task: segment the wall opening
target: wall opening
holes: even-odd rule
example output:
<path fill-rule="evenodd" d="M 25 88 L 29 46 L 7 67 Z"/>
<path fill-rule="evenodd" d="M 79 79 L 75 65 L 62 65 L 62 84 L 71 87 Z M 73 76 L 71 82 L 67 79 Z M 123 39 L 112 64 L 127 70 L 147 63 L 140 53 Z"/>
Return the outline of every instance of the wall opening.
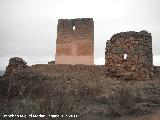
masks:
<path fill-rule="evenodd" d="M 127 54 L 124 54 L 124 59 L 127 59 Z"/>
<path fill-rule="evenodd" d="M 72 29 L 75 30 L 75 26 L 74 25 Z"/>

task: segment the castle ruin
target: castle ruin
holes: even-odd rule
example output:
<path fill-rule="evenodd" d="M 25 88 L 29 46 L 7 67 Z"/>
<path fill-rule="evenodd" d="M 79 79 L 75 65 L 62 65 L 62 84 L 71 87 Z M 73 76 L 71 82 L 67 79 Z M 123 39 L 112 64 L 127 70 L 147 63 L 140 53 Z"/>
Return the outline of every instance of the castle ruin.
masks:
<path fill-rule="evenodd" d="M 144 80 L 150 79 L 153 75 L 153 64 L 152 45 L 152 39 L 151 34 L 146 31 L 136 32 L 131 31 L 129 32 L 123 32 L 113 35 L 110 40 L 106 42 L 105 60 L 105 64 L 107 69 L 106 74 L 110 76 L 123 77 L 127 79 L 131 79 Z"/>
<path fill-rule="evenodd" d="M 59 19 L 58 21 L 57 32 L 56 49 L 55 64 L 78 64 L 93 65 L 94 63 L 94 22 L 92 18 L 83 18 L 79 19 L 79 18 L 77 19 Z"/>
<path fill-rule="evenodd" d="M 153 75 L 153 66 L 152 43 L 152 38 L 151 34 L 146 31 L 142 30 L 144 31 L 136 32 L 132 31 L 124 32 L 119 33 L 112 36 L 110 40 L 106 42 L 105 60 L 105 64 L 106 76 L 109 76 L 122 78 L 122 77 L 126 80 L 134 79 L 141 80 L 147 80 L 152 79 Z M 76 65 L 74 64 L 94 65 L 94 23 L 92 18 L 79 18 L 75 19 L 59 19 L 57 29 L 56 52 L 55 60 L 55 64 L 69 64 Z"/>

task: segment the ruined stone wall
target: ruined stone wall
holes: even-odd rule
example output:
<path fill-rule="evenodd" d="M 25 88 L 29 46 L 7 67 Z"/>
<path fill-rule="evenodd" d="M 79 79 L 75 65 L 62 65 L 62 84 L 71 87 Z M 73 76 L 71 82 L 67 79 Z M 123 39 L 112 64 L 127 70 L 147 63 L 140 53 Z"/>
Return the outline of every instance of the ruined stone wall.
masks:
<path fill-rule="evenodd" d="M 9 63 L 9 64 L 6 68 L 6 70 L 4 76 L 4 77 L 9 78 L 13 76 L 11 75 L 15 75 L 14 74 L 27 68 L 28 66 L 26 62 L 21 58 L 17 57 L 12 57 L 14 58 L 10 58 Z"/>
<path fill-rule="evenodd" d="M 160 81 L 160 66 L 156 66 L 152 67 L 154 68 L 154 77 L 158 78 Z"/>
<path fill-rule="evenodd" d="M 56 49 L 55 64 L 82 64 L 93 65 L 94 63 L 94 23 L 92 18 L 83 18 L 81 19 L 59 19 L 57 28 L 57 32 Z"/>
<path fill-rule="evenodd" d="M 123 32 L 113 35 L 110 40 L 106 42 L 105 60 L 105 64 L 107 68 L 107 75 L 119 77 L 123 77 L 127 79 L 131 79 L 144 80 L 151 79 L 151 78 L 153 75 L 153 65 L 152 60 L 153 62 L 152 53 L 152 39 L 151 34 L 146 31 L 136 32 L 131 31 L 129 32 Z"/>
<path fill-rule="evenodd" d="M 105 76 L 105 70 L 106 72 L 105 68 L 107 68 L 103 65 L 63 65 L 57 64 L 59 65 L 55 64 L 37 64 L 29 67 L 33 70 L 35 70 L 41 72 L 47 73 L 60 74 L 64 74 L 62 75 L 66 74 L 68 75 L 77 73 L 78 74 L 87 73 L 100 74 L 104 76 Z"/>

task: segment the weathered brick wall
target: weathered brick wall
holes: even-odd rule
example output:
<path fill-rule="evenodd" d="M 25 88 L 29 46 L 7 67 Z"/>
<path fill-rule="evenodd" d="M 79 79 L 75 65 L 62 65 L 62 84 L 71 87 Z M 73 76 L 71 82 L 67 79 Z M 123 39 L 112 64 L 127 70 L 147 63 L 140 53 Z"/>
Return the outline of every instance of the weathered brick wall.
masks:
<path fill-rule="evenodd" d="M 83 18 L 81 19 L 59 19 L 57 28 L 57 32 L 56 49 L 55 64 L 82 64 L 93 65 L 94 63 L 94 23 L 92 18 Z"/>
<path fill-rule="evenodd" d="M 107 73 L 105 74 L 112 76 L 116 76 L 123 77 L 127 79 L 131 79 L 144 80 L 151 79 L 151 78 L 153 75 L 153 65 L 152 60 L 153 62 L 152 53 L 152 39 L 151 34 L 146 31 L 136 32 L 131 31 L 129 32 L 123 32 L 113 35 L 110 40 L 106 42 L 105 60 L 105 64 L 107 69 Z M 127 57 L 125 58 L 123 57 L 127 55 Z"/>

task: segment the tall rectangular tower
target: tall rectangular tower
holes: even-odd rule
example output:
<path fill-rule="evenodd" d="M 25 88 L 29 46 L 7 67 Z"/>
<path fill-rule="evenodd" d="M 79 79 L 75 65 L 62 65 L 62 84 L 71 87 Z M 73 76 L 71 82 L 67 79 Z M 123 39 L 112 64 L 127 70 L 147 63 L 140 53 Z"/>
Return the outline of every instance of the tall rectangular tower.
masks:
<path fill-rule="evenodd" d="M 56 49 L 55 64 L 80 64 L 93 65 L 94 63 L 94 23 L 92 18 L 78 18 L 76 19 L 59 19 L 57 28 L 57 32 Z"/>

